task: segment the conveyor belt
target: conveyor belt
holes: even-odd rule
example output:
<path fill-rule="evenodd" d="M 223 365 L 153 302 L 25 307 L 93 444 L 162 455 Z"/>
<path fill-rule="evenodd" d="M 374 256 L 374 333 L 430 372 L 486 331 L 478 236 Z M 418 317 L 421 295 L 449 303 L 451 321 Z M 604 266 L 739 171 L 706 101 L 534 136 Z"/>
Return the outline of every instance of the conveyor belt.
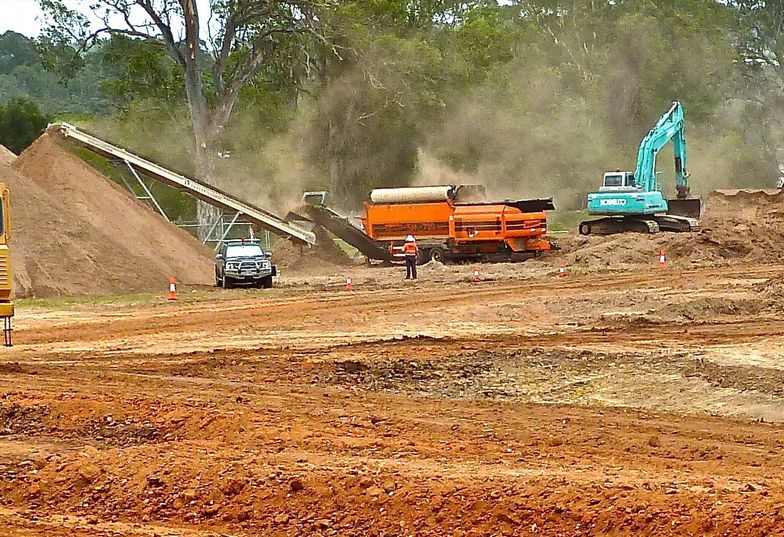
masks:
<path fill-rule="evenodd" d="M 285 238 L 309 245 L 314 245 L 316 241 L 314 233 L 289 223 L 269 212 L 234 197 L 212 186 L 170 170 L 120 147 L 107 142 L 66 123 L 57 123 L 49 126 L 48 133 L 59 135 L 95 153 L 111 159 L 117 159 L 125 162 L 137 172 L 181 191 L 197 199 L 224 210 L 243 214 L 246 220 Z"/>
<path fill-rule="evenodd" d="M 358 228 L 352 224 L 347 219 L 328 207 L 321 205 L 306 205 L 302 207 L 312 221 L 320 225 L 361 252 L 364 255 L 370 259 L 379 260 L 389 260 L 389 253 L 382 243 L 377 242 L 366 234 L 363 230 Z"/>

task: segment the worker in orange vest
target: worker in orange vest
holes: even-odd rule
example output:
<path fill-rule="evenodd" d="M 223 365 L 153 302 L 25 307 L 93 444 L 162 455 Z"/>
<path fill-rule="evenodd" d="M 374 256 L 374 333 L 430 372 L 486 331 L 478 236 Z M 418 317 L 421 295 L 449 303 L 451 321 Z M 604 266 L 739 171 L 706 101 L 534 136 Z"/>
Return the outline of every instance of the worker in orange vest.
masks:
<path fill-rule="evenodd" d="M 406 279 L 417 279 L 417 267 L 416 263 L 419 250 L 413 235 L 407 235 L 403 250 L 404 255 L 405 253 L 406 273 Z"/>

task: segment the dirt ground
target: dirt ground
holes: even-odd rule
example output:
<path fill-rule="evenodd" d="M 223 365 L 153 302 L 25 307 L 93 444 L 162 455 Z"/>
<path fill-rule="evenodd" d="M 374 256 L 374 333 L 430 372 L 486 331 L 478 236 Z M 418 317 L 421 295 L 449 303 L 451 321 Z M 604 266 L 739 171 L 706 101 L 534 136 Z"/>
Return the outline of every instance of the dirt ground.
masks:
<path fill-rule="evenodd" d="M 630 233 L 607 236 L 582 237 L 575 234 L 560 237 L 558 241 L 563 259 L 567 264 L 585 267 L 598 267 L 623 268 L 646 262 L 663 250 L 673 264 L 681 268 L 703 267 L 732 264 L 737 262 L 758 263 L 779 262 L 784 256 L 784 241 L 780 240 L 784 232 L 784 193 L 780 189 L 745 191 L 741 190 L 712 192 L 705 201 L 700 231 L 695 233 L 664 233 L 645 235 Z"/>
<path fill-rule="evenodd" d="M 343 290 L 344 271 L 283 278 L 272 291 L 181 289 L 181 301 L 169 304 L 160 296 L 89 305 L 22 304 L 16 323 L 15 346 L 0 353 L 0 534 L 18 536 L 74 536 L 449 535 L 784 535 L 784 429 L 784 326 L 781 303 L 784 266 L 743 264 L 727 267 L 688 269 L 652 267 L 556 276 L 558 264 L 554 261 L 482 267 L 482 282 L 469 282 L 472 266 L 424 266 L 417 284 L 403 282 L 401 269 L 353 268 L 354 291 Z"/>

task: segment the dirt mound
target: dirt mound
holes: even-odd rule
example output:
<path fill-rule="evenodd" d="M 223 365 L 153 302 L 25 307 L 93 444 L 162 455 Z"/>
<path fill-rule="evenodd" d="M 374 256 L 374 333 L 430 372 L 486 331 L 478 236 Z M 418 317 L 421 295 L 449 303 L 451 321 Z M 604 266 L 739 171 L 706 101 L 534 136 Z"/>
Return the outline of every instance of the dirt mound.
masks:
<path fill-rule="evenodd" d="M 286 240 L 277 240 L 272 246 L 272 260 L 278 267 L 288 269 L 294 265 L 304 254 L 304 247 L 297 246 Z"/>
<path fill-rule="evenodd" d="M 277 241 L 272 248 L 273 255 L 272 259 L 278 267 L 295 273 L 306 274 L 328 271 L 341 266 L 347 266 L 351 265 L 351 259 L 348 255 L 334 240 L 324 228 L 317 226 L 314 230 L 318 244 L 312 248 L 297 246 L 286 240 Z"/>
<path fill-rule="evenodd" d="M 120 294 L 165 290 L 170 276 L 188 284 L 210 284 L 213 269 L 211 252 L 188 233 L 167 222 L 124 190 L 44 135 L 14 161 L 12 170 L 6 166 L 6 180 L 11 190 L 12 216 L 12 257 L 16 295 L 41 297 L 95 294 Z"/>
<path fill-rule="evenodd" d="M 272 250 L 273 254 L 272 259 L 275 264 L 281 269 L 289 273 L 304 275 L 312 274 L 329 273 L 334 272 L 340 265 L 322 258 L 317 250 L 294 245 L 289 240 L 280 240 L 274 244 Z"/>
<path fill-rule="evenodd" d="M 17 158 L 15 154 L 2 145 L 0 145 L 0 164 L 10 165 Z"/>
<path fill-rule="evenodd" d="M 768 303 L 760 300 L 736 299 L 721 297 L 705 297 L 674 305 L 669 305 L 659 309 L 658 313 L 666 320 L 676 320 L 683 319 L 687 321 L 712 320 L 719 316 L 731 316 L 754 315 L 758 314 L 765 309 Z"/>
<path fill-rule="evenodd" d="M 732 261 L 777 262 L 784 256 L 784 196 L 781 191 L 715 191 L 708 199 L 700 233 L 662 233 L 653 235 L 629 234 L 583 237 L 575 235 L 559 238 L 558 242 L 568 263 L 586 267 L 605 266 L 611 267 L 627 264 L 657 264 L 660 250 L 664 249 L 669 262 L 678 265 L 714 265 Z"/>

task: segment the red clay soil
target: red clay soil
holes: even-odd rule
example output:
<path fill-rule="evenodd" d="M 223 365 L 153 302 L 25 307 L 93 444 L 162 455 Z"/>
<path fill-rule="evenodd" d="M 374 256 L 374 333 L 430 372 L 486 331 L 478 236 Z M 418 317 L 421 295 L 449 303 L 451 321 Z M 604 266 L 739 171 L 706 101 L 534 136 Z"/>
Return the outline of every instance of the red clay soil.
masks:
<path fill-rule="evenodd" d="M 647 310 L 646 297 L 663 309 L 703 298 L 753 295 L 760 282 L 777 276 L 783 265 L 685 270 L 632 271 L 609 278 L 604 274 L 445 284 L 422 277 L 417 283 L 401 281 L 399 268 L 374 269 L 398 276 L 381 290 L 358 285 L 353 292 L 299 288 L 223 292 L 170 304 L 87 306 L 69 310 L 21 310 L 16 327 L 17 346 L 3 350 L 0 365 L 0 535 L 47 537 L 257 536 L 578 537 L 756 537 L 784 535 L 782 356 L 784 321 L 779 313 L 750 315 L 730 312 L 687 323 L 677 320 L 613 322 L 605 313 Z"/>
<path fill-rule="evenodd" d="M 189 284 L 209 284 L 212 279 L 212 258 L 210 250 L 188 233 L 169 223 L 117 185 L 60 146 L 46 134 L 14 160 L 13 167 L 3 166 L 0 170 L 11 191 L 12 215 L 12 257 L 16 295 L 37 297 L 154 292 L 166 289 L 170 276 Z"/>

